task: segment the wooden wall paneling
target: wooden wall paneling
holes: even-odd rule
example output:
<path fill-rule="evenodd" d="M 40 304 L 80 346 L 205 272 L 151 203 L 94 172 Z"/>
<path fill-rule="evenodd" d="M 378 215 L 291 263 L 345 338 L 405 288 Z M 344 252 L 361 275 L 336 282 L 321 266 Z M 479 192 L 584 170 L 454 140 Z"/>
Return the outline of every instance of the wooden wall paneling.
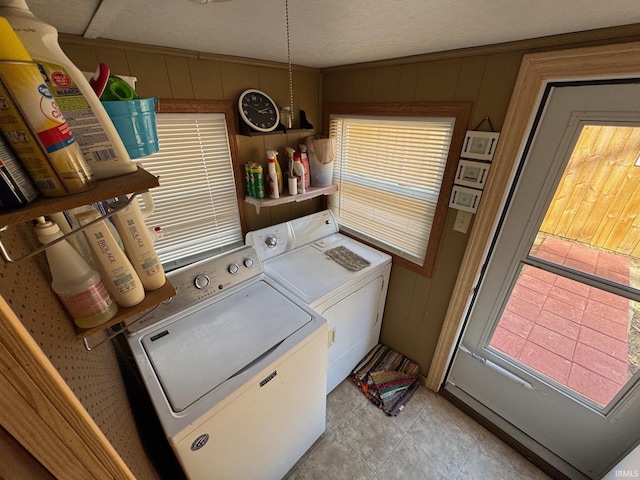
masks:
<path fill-rule="evenodd" d="M 259 87 L 259 67 L 252 65 L 222 62 L 221 69 L 224 99 L 229 100 L 233 100 L 237 102 L 240 95 L 246 89 Z"/>
<path fill-rule="evenodd" d="M 360 70 L 336 70 L 323 73 L 323 86 L 322 99 L 323 103 L 360 102 L 369 102 L 373 101 L 372 93 L 373 85 L 374 68 L 367 68 Z"/>
<path fill-rule="evenodd" d="M 159 53 L 154 53 L 135 50 L 126 51 L 127 61 L 130 66 L 132 75 L 138 78 L 136 86 L 136 91 L 140 98 L 156 97 L 161 98 L 171 98 L 172 94 L 170 82 L 164 55 Z"/>
<path fill-rule="evenodd" d="M 195 99 L 214 99 L 219 100 L 225 98 L 222 79 L 222 70 L 220 62 L 209 60 L 203 60 L 196 58 L 189 58 L 187 64 L 191 89 L 191 93 Z M 181 74 L 177 70 L 171 77 L 175 76 L 176 80 L 185 74 Z M 176 97 L 179 98 L 192 98 L 190 97 Z"/>
<path fill-rule="evenodd" d="M 462 60 L 458 58 L 421 63 L 416 90 L 415 101 L 420 102 L 450 102 L 455 98 L 456 90 L 461 68 Z"/>
<path fill-rule="evenodd" d="M 418 274 L 401 266 L 393 265 L 389 282 L 388 290 L 381 330 L 380 341 L 395 349 L 402 351 L 404 346 L 404 341 L 407 329 L 406 328 Z"/>
<path fill-rule="evenodd" d="M 471 56 L 462 58 L 459 77 L 456 86 L 455 97 L 455 101 L 469 101 L 474 103 L 474 110 L 471 117 L 475 119 L 475 103 L 479 95 L 487 63 L 487 56 L 482 55 L 480 56 Z"/>
<path fill-rule="evenodd" d="M 519 159 L 541 97 L 542 92 L 548 82 L 555 80 L 582 80 L 592 78 L 624 78 L 640 76 L 640 42 L 530 54 L 524 56 L 506 116 L 503 129 L 493 162 L 492 168 L 462 262 L 427 379 L 427 386 L 435 392 L 440 388 L 456 342 L 475 281 L 477 277 L 487 244 L 490 240 L 514 166 Z"/>
<path fill-rule="evenodd" d="M 94 46 L 96 53 L 99 62 L 104 63 L 109 66 L 111 72 L 115 75 L 121 75 L 132 76 L 131 69 L 124 49 L 120 48 L 106 47 Z M 75 62 L 75 56 L 74 58 L 74 64 Z"/>
<path fill-rule="evenodd" d="M 400 70 L 400 78 L 398 94 L 398 102 L 411 102 L 416 101 L 416 92 L 420 68 L 420 64 L 415 63 L 413 64 L 408 64 L 397 66 Z"/>
<path fill-rule="evenodd" d="M 401 71 L 399 67 L 395 66 L 384 66 L 373 69 L 372 96 L 376 102 L 398 102 L 399 100 Z"/>
<path fill-rule="evenodd" d="M 299 110 L 304 110 L 308 120 L 314 127 L 314 131 L 300 134 L 302 139 L 308 135 L 320 132 L 322 127 L 321 122 L 320 107 L 320 76 L 319 71 L 299 70 L 295 70 L 294 83 L 294 108 L 296 115 L 299 115 Z M 300 122 L 298 117 L 297 122 Z"/>
<path fill-rule="evenodd" d="M 422 367 L 424 361 L 429 360 L 431 353 L 418 334 L 423 324 L 428 321 L 429 315 L 431 293 L 434 287 L 433 279 L 418 275 L 413 288 L 412 296 L 403 334 L 403 353 L 420 365 L 421 370 L 425 373 L 428 371 Z"/>
<path fill-rule="evenodd" d="M 186 99 L 216 99 L 221 98 L 221 86 L 219 90 L 219 96 L 207 96 L 203 95 L 197 96 L 194 95 L 195 83 L 193 73 L 190 67 L 192 59 L 184 57 L 165 55 L 164 59 L 167 70 L 171 92 L 171 98 Z M 198 77 L 203 78 L 213 84 L 211 76 Z M 213 79 L 215 82 L 215 75 Z"/>
<path fill-rule="evenodd" d="M 485 116 L 489 116 L 494 127 L 498 132 L 502 129 L 510 98 L 509 92 L 513 90 L 523 54 L 521 52 L 488 56 L 482 79 L 481 87 L 474 105 L 474 112 L 470 124 L 473 129 Z"/>
<path fill-rule="evenodd" d="M 84 45 L 75 44 L 65 45 L 64 50 L 69 58 L 73 58 L 73 62 L 76 67 L 83 71 L 91 72 L 95 71 L 98 66 L 99 62 L 95 49 L 92 46 Z"/>
<path fill-rule="evenodd" d="M 256 87 L 262 90 L 270 96 L 275 102 L 279 109 L 290 104 L 289 85 L 289 77 L 287 68 L 276 68 L 260 67 L 258 72 L 259 80 Z M 295 71 L 291 74 L 295 76 Z"/>

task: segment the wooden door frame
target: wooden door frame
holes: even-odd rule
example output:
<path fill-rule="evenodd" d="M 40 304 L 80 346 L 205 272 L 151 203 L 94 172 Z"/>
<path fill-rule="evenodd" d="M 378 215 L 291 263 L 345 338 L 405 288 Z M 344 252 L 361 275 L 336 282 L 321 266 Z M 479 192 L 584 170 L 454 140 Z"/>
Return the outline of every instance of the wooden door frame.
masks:
<path fill-rule="evenodd" d="M 513 171 L 520 159 L 547 85 L 552 82 L 616 79 L 640 77 L 640 41 L 595 47 L 589 47 L 525 55 L 520 68 L 489 177 L 459 271 L 447 312 L 426 381 L 427 387 L 437 392 L 444 383 L 450 362 L 457 347 L 467 310 L 475 288 L 489 243 L 494 233 L 506 193 L 509 189 Z"/>

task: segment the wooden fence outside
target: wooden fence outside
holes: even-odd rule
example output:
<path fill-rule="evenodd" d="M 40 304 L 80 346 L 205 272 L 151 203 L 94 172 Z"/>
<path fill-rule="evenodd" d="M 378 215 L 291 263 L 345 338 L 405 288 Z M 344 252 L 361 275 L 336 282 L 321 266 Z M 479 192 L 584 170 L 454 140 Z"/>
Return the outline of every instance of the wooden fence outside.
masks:
<path fill-rule="evenodd" d="M 540 230 L 544 232 L 623 254 L 640 257 L 640 166 L 635 165 L 640 154 L 640 127 L 603 126 L 584 127 Z"/>

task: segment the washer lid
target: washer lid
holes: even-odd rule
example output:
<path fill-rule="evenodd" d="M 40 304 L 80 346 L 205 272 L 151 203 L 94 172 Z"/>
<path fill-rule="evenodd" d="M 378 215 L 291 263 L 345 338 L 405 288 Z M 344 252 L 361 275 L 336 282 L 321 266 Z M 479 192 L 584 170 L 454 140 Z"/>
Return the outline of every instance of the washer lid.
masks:
<path fill-rule="evenodd" d="M 330 235 L 311 244 L 306 245 L 268 260 L 264 262 L 265 272 L 312 307 L 317 306 L 317 302 L 336 289 L 348 287 L 350 284 L 369 274 L 378 267 L 391 261 L 391 256 L 367 246 L 338 233 Z M 324 252 L 338 246 L 343 246 L 368 261 L 370 265 L 358 271 L 349 270 L 327 256 Z"/>
<path fill-rule="evenodd" d="M 249 285 L 214 303 L 209 303 L 205 307 L 143 337 L 142 344 L 173 410 L 180 412 L 211 391 L 312 320 L 310 315 L 262 280 Z"/>

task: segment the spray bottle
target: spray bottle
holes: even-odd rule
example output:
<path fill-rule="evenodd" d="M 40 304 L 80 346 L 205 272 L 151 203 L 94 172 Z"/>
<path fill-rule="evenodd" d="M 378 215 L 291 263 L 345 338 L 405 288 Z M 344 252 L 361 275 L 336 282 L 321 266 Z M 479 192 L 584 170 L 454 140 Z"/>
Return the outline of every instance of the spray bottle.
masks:
<path fill-rule="evenodd" d="M 298 183 L 294 171 L 294 158 L 295 150 L 290 147 L 286 147 L 287 154 L 288 160 L 288 190 L 290 195 L 296 195 L 298 192 Z"/>
<path fill-rule="evenodd" d="M 46 255 L 52 277 L 52 289 L 58 296 L 78 327 L 83 328 L 91 328 L 99 325 L 109 320 L 117 313 L 118 307 L 109 294 L 99 274 L 88 265 L 81 256 L 65 239 L 46 248 Z M 38 238 L 42 244 L 46 245 L 63 236 L 57 224 L 50 221 L 45 221 L 45 217 L 39 217 L 35 228 Z"/>
<path fill-rule="evenodd" d="M 268 173 L 267 177 L 268 187 L 269 196 L 276 199 L 279 198 L 279 192 L 280 192 L 278 184 L 277 167 L 276 152 L 272 150 L 267 150 L 267 169 Z"/>
<path fill-rule="evenodd" d="M 103 179 L 134 172 L 138 168 L 131 160 L 123 143 L 107 113 L 86 78 L 64 53 L 58 43 L 58 33 L 55 28 L 37 19 L 29 9 L 25 0 L 0 0 L 0 16 L 7 19 L 35 62 L 39 64 L 46 77 L 48 85 L 70 126 L 75 133 L 85 159 L 97 179 Z"/>
<path fill-rule="evenodd" d="M 305 189 L 309 190 L 310 184 L 309 165 L 309 161 L 307 151 L 307 146 L 301 143 L 299 146 L 301 162 L 304 168 L 305 172 Z"/>
<path fill-rule="evenodd" d="M 305 170 L 301 161 L 300 156 L 297 152 L 294 156 L 293 167 L 294 172 L 297 179 L 297 185 L 298 193 L 302 194 L 306 193 L 306 179 Z"/>

